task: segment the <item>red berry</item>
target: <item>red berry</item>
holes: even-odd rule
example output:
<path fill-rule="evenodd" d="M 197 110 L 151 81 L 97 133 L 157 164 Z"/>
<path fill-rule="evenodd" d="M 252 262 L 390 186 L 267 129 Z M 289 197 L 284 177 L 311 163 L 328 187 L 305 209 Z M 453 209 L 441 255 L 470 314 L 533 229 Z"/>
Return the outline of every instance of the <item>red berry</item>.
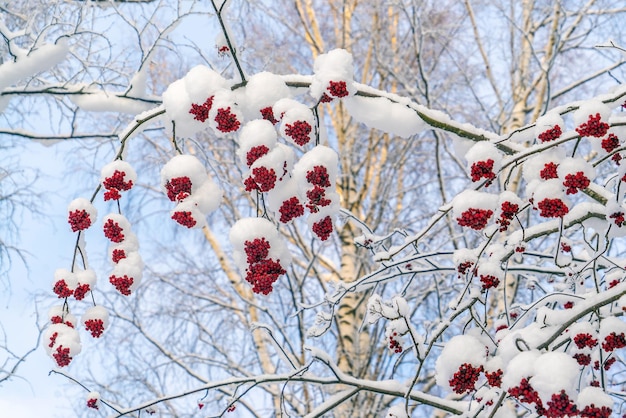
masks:
<path fill-rule="evenodd" d="M 87 407 L 94 409 L 99 409 L 98 404 L 98 399 L 92 398 L 87 400 Z"/>
<path fill-rule="evenodd" d="M 503 372 L 500 368 L 494 372 L 485 372 L 485 375 L 487 379 L 489 385 L 493 387 L 501 387 L 502 381 Z"/>
<path fill-rule="evenodd" d="M 591 356 L 588 354 L 581 353 L 577 353 L 573 355 L 573 358 L 577 360 L 578 364 L 582 366 L 586 366 L 590 364 L 591 362 Z"/>
<path fill-rule="evenodd" d="M 602 148 L 608 153 L 612 152 L 615 149 L 619 147 L 620 143 L 619 138 L 611 132 L 607 137 L 607 138 L 602 139 L 601 144 Z"/>
<path fill-rule="evenodd" d="M 573 340 L 576 346 L 580 349 L 587 347 L 591 348 L 595 347 L 598 343 L 597 339 L 593 338 L 592 334 L 586 333 L 581 333 L 574 336 Z"/>
<path fill-rule="evenodd" d="M 626 347 L 626 339 L 624 333 L 620 333 L 619 335 L 613 332 L 606 336 L 602 345 L 603 351 L 610 352 L 614 350 Z"/>
<path fill-rule="evenodd" d="M 616 212 L 610 215 L 609 217 L 610 219 L 614 219 L 614 223 L 619 227 L 623 226 L 625 221 L 625 216 L 624 212 L 619 211 L 621 212 Z"/>
<path fill-rule="evenodd" d="M 330 96 L 325 93 L 323 93 L 320 99 L 320 102 L 323 103 L 328 103 L 332 101 L 333 99 L 334 98 Z"/>
<path fill-rule="evenodd" d="M 480 275 L 480 280 L 482 284 L 482 289 L 485 290 L 492 288 L 494 288 L 498 286 L 500 281 L 497 277 L 490 275 Z"/>
<path fill-rule="evenodd" d="M 564 310 L 565 309 L 572 309 L 574 305 L 575 304 L 571 301 L 569 301 L 567 302 L 563 305 Z"/>
<path fill-rule="evenodd" d="M 332 203 L 330 199 L 326 199 L 325 194 L 325 189 L 319 186 L 316 186 L 312 189 L 307 191 L 306 195 L 309 200 L 306 206 L 310 211 L 312 213 L 316 213 L 319 211 L 318 206 L 324 207 L 329 205 Z"/>
<path fill-rule="evenodd" d="M 497 220 L 496 223 L 500 224 L 499 232 L 505 232 L 510 224 L 510 221 L 513 219 L 519 208 L 519 205 L 506 201 L 501 204 L 501 212 L 500 219 Z"/>
<path fill-rule="evenodd" d="M 466 261 L 461 263 L 457 266 L 457 270 L 460 275 L 464 275 L 466 274 L 468 269 L 472 267 L 474 264 L 474 263 L 470 261 Z"/>
<path fill-rule="evenodd" d="M 254 293 L 261 293 L 265 295 L 269 294 L 273 289 L 273 283 L 277 280 L 279 276 L 286 273 L 286 271 L 280 264 L 280 260 L 276 261 L 269 258 L 253 264 L 251 264 L 247 270 L 246 279 L 249 283 L 253 285 L 252 289 Z"/>
<path fill-rule="evenodd" d="M 244 183 L 246 187 L 246 191 L 258 190 L 261 192 L 266 192 L 273 189 L 275 185 L 277 178 L 274 169 L 261 166 L 262 167 L 255 167 L 252 171 L 252 176 L 245 180 Z M 248 180 L 252 178 L 252 181 Z"/>
<path fill-rule="evenodd" d="M 313 167 L 313 170 L 307 171 L 306 176 L 307 182 L 316 186 L 325 187 L 329 187 L 331 186 L 329 174 L 325 166 L 318 165 Z"/>
<path fill-rule="evenodd" d="M 126 254 L 125 250 L 121 249 L 114 249 L 112 252 L 112 260 L 114 263 L 118 263 L 120 260 L 126 258 Z"/>
<path fill-rule="evenodd" d="M 70 350 L 69 348 L 65 348 L 61 345 L 57 347 L 55 351 L 52 355 L 56 362 L 59 367 L 63 367 L 69 365 L 72 359 L 73 358 L 69 356 Z"/>
<path fill-rule="evenodd" d="M 610 418 L 612 411 L 612 409 L 605 406 L 600 407 L 596 407 L 594 403 L 585 407 L 580 413 L 580 417 L 585 418 Z M 597 382 L 597 383 L 599 387 L 599 382 Z"/>
<path fill-rule="evenodd" d="M 246 240 L 244 243 L 244 250 L 246 254 L 247 258 L 247 263 L 251 265 L 255 263 L 260 262 L 267 258 L 269 254 L 270 244 L 266 239 L 262 237 L 263 238 L 256 238 L 252 241 Z"/>
<path fill-rule="evenodd" d="M 551 396 L 551 400 L 547 402 L 548 408 L 545 414 L 548 418 L 559 418 L 567 416 L 574 416 L 578 415 L 576 405 L 569 398 L 565 391 L 561 390 L 560 394 L 554 394 Z"/>
<path fill-rule="evenodd" d="M 89 284 L 80 284 L 82 285 L 78 285 L 74 291 L 74 298 L 79 301 L 82 300 L 91 289 Z"/>
<path fill-rule="evenodd" d="M 540 172 L 540 176 L 542 179 L 547 180 L 551 179 L 558 178 L 557 169 L 558 165 L 553 162 L 550 162 L 545 164 L 543 169 Z"/>

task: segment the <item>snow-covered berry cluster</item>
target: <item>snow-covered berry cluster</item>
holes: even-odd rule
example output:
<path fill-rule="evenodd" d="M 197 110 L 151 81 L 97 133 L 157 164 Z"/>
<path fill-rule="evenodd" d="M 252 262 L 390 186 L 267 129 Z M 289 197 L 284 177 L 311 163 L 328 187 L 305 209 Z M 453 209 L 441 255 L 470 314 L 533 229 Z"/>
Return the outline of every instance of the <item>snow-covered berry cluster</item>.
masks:
<path fill-rule="evenodd" d="M 245 278 L 252 286 L 253 292 L 267 295 L 273 290 L 273 286 L 280 276 L 286 273 L 286 267 L 290 261 L 290 255 L 281 237 L 272 223 L 265 218 L 245 218 L 238 221 L 231 229 L 229 236 L 234 251 L 233 256 L 240 270 L 245 272 Z"/>
<path fill-rule="evenodd" d="M 75 300 L 82 300 L 94 288 L 96 281 L 96 274 L 92 269 L 78 270 L 71 272 L 65 269 L 57 269 L 54 274 L 53 287 L 53 292 L 60 298 L 68 298 L 73 296 Z"/>
<path fill-rule="evenodd" d="M 497 209 L 497 204 L 498 196 L 487 193 L 479 192 L 471 190 L 467 190 L 457 195 L 453 202 L 454 217 L 459 225 L 463 227 L 467 227 L 476 230 L 481 230 L 485 228 Z"/>
<path fill-rule="evenodd" d="M 314 62 L 314 74 L 310 89 L 311 94 L 314 98 L 327 100 L 334 98 L 344 98 L 355 94 L 356 90 L 353 79 L 354 75 L 354 70 L 352 56 L 346 51 L 342 49 L 336 49 L 328 52 L 329 53 L 319 55 Z"/>
<path fill-rule="evenodd" d="M 68 222 L 73 232 L 83 231 L 89 228 L 94 223 L 97 218 L 97 211 L 90 201 L 84 198 L 76 198 L 68 206 Z"/>
<path fill-rule="evenodd" d="M 495 145 L 486 141 L 481 141 L 471 147 L 464 157 L 467 159 L 472 182 L 476 182 L 485 179 L 485 187 L 488 187 L 496 177 L 496 173 L 501 169 L 501 156 Z"/>
<path fill-rule="evenodd" d="M 161 170 L 161 187 L 169 199 L 177 204 L 170 214 L 172 219 L 181 225 L 190 228 L 200 228 L 205 225 L 207 215 L 216 209 L 221 202 L 222 192 L 216 184 L 211 180 L 202 164 L 196 157 L 189 155 L 179 155 L 172 158 Z"/>
<path fill-rule="evenodd" d="M 588 120 L 580 125 L 576 128 L 576 132 L 581 136 L 594 137 L 600 138 L 606 135 L 610 126 L 609 124 L 603 121 L 599 112 L 594 115 L 589 115 Z"/>
<path fill-rule="evenodd" d="M 125 161 L 120 160 L 116 160 L 102 167 L 100 177 L 101 183 L 105 190 L 104 197 L 104 201 L 113 200 L 119 200 L 121 197 L 121 192 L 130 190 L 137 181 L 137 175 L 131 165 Z"/>
<path fill-rule="evenodd" d="M 131 230 L 130 224 L 124 216 L 119 214 L 109 214 L 103 219 L 105 236 L 112 242 L 109 248 L 110 259 L 114 266 L 112 271 L 109 276 L 109 281 L 122 295 L 129 296 L 138 286 L 142 278 L 143 270 L 143 262 L 138 252 L 139 244 L 136 236 Z"/>

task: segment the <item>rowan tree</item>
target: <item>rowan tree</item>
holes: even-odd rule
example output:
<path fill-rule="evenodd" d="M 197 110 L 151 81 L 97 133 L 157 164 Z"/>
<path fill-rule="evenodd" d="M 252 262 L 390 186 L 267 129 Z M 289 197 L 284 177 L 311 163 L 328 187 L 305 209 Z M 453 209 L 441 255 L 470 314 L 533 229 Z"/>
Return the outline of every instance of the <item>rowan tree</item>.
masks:
<path fill-rule="evenodd" d="M 234 409 L 243 416 L 358 416 L 493 415 L 606 416 L 619 411 L 624 325 L 621 319 L 624 289 L 620 238 L 623 221 L 623 90 L 616 82 L 623 61 L 607 58 L 621 48 L 601 37 L 624 10 L 597 1 L 570 5 L 526 1 L 510 6 L 499 4 L 399 2 L 296 2 L 277 11 L 275 3 L 179 5 L 174 23 L 197 16 L 221 29 L 211 47 L 173 43 L 175 27 L 163 4 L 107 8 L 67 6 L 80 16 L 68 41 L 59 36 L 51 53 L 60 55 L 85 24 L 96 34 L 102 18 L 120 20 L 136 30 L 141 60 L 110 61 L 100 74 L 104 90 L 71 82 L 39 89 L 36 94 L 52 92 L 67 117 L 88 121 L 94 110 L 138 112 L 132 119 L 111 124 L 120 141 L 114 155 L 100 165 L 99 186 L 68 205 L 69 229 L 78 235 L 72 263 L 55 271 L 52 290 L 63 304 L 52 310 L 43 344 L 64 375 L 87 389 L 85 404 L 119 416 L 155 412 L 165 416 L 226 415 Z M 184 56 L 191 51 L 215 57 L 200 66 L 173 69 L 174 77 L 159 66 L 159 58 Z M 79 365 L 97 356 L 112 374 L 86 376 Z M 109 240 L 102 263 L 95 269 L 91 244 L 99 234 Z M 572 65 L 572 57 L 595 65 L 594 70 Z M 92 337 L 99 341 L 80 354 L 82 341 Z M 592 53 L 585 49 L 595 37 L 603 44 Z M 80 42 L 86 58 L 98 47 Z M 257 40 L 261 25 L 271 40 Z M 20 101 L 27 89 L 12 86 Z M 156 91 L 163 77 L 170 78 L 158 95 Z M 90 71 L 78 71 L 74 78 L 90 77 Z"/>

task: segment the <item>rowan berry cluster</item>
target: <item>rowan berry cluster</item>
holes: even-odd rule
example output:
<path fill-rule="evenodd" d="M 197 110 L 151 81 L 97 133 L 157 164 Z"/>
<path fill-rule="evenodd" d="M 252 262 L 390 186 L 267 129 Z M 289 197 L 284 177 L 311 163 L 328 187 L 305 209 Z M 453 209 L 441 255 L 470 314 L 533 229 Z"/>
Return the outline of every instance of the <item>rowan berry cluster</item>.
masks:
<path fill-rule="evenodd" d="M 105 237 L 111 241 L 115 243 L 119 243 L 123 241 L 125 237 L 123 233 L 122 227 L 116 222 L 112 219 L 108 219 L 104 224 L 103 228 Z"/>
<path fill-rule="evenodd" d="M 614 350 L 626 347 L 626 338 L 623 332 L 619 334 L 612 332 L 605 337 L 602 345 L 603 351 L 610 352 Z"/>
<path fill-rule="evenodd" d="M 562 135 L 562 131 L 560 126 L 559 125 L 555 125 L 554 127 L 543 132 L 538 135 L 538 139 L 542 142 L 549 142 L 557 139 Z"/>
<path fill-rule="evenodd" d="M 569 211 L 568 207 L 561 199 L 555 198 L 546 198 L 536 204 L 540 211 L 540 216 L 548 218 L 553 218 L 562 217 L 566 215 Z"/>
<path fill-rule="evenodd" d="M 81 231 L 86 229 L 90 227 L 92 223 L 92 221 L 89 215 L 86 210 L 82 209 L 83 210 L 77 210 L 69 212 L 68 222 L 70 225 L 73 232 Z"/>
<path fill-rule="evenodd" d="M 189 113 L 194 115 L 194 119 L 204 123 L 208 119 L 209 115 L 209 111 L 211 110 L 213 102 L 214 96 L 209 96 L 204 103 L 199 105 L 194 103 L 191 104 L 191 108 L 189 111 Z"/>
<path fill-rule="evenodd" d="M 252 286 L 253 293 L 260 293 L 266 295 L 270 293 L 273 289 L 273 285 L 281 274 L 286 274 L 286 270 L 282 266 L 279 260 L 274 260 L 269 257 L 270 243 L 264 238 L 256 238 L 251 241 L 245 241 L 244 245 L 244 249 L 247 259 L 248 267 L 246 270 L 246 279 Z"/>
<path fill-rule="evenodd" d="M 492 215 L 493 215 L 493 211 L 490 209 L 486 209 L 470 208 L 462 213 L 461 217 L 457 218 L 457 221 L 460 226 L 468 227 L 476 230 L 480 230 L 484 229 Z"/>
<path fill-rule="evenodd" d="M 573 401 L 569 397 L 562 389 L 561 392 L 557 394 L 552 394 L 551 400 L 547 402 L 548 409 L 545 412 L 545 416 L 549 418 L 559 418 L 567 416 L 574 416 L 578 415 L 577 407 Z"/>
<path fill-rule="evenodd" d="M 470 268 L 474 265 L 474 262 L 470 261 L 464 261 L 457 266 L 457 270 L 460 276 L 461 275 L 465 275 Z"/>
<path fill-rule="evenodd" d="M 260 112 L 263 118 L 264 119 L 269 121 L 273 124 L 277 124 L 279 121 L 274 117 L 273 108 L 270 106 L 260 109 Z"/>
<path fill-rule="evenodd" d="M 99 319 L 90 319 L 86 321 L 84 321 L 85 328 L 89 331 L 94 338 L 99 338 L 102 334 L 104 331 L 104 324 L 103 320 L 98 318 Z"/>
<path fill-rule="evenodd" d="M 517 204 L 506 201 L 501 204 L 501 211 L 500 218 L 496 221 L 500 226 L 499 231 L 502 232 L 506 231 L 511 221 L 515 216 L 519 209 L 519 205 Z"/>
<path fill-rule="evenodd" d="M 398 353 L 402 353 L 403 349 L 400 342 L 394 337 L 398 336 L 398 332 L 394 332 L 393 334 L 389 336 L 389 350 L 397 354 Z"/>
<path fill-rule="evenodd" d="M 499 369 L 493 372 L 489 372 L 485 371 L 485 376 L 489 385 L 493 387 L 501 387 L 502 383 L 503 374 L 503 370 Z"/>
<path fill-rule="evenodd" d="M 339 98 L 345 97 L 349 95 L 349 93 L 347 89 L 347 85 L 345 81 L 329 81 L 329 85 L 328 85 L 327 89 L 332 96 Z"/>
<path fill-rule="evenodd" d="M 498 286 L 500 282 L 499 278 L 496 277 L 492 275 L 480 275 L 480 280 L 482 284 L 482 288 L 483 290 L 487 290 L 491 288 L 494 288 Z"/>
<path fill-rule="evenodd" d="M 610 418 L 612 413 L 612 409 L 605 406 L 600 407 L 596 407 L 594 403 L 585 407 L 580 413 L 580 417 L 585 418 Z"/>
<path fill-rule="evenodd" d="M 175 211 L 171 216 L 171 218 L 181 225 L 191 229 L 197 224 L 197 221 L 194 219 L 191 211 Z"/>
<path fill-rule="evenodd" d="M 219 108 L 215 117 L 215 121 L 217 124 L 216 129 L 224 133 L 234 132 L 238 130 L 241 124 L 236 115 L 231 111 L 231 106 L 224 108 Z"/>
<path fill-rule="evenodd" d="M 250 149 L 246 154 L 246 163 L 248 167 L 251 167 L 253 163 L 261 157 L 265 155 L 270 151 L 268 147 L 267 146 L 262 144 L 262 145 L 255 146 Z"/>
<path fill-rule="evenodd" d="M 540 411 L 544 411 L 542 402 L 537 391 L 531 386 L 527 378 L 522 378 L 519 385 L 508 389 L 508 393 L 522 403 L 532 404 L 536 404 L 537 413 L 541 414 Z"/>
<path fill-rule="evenodd" d="M 312 224 L 312 231 L 323 241 L 327 240 L 330 235 L 331 235 L 333 231 L 333 227 L 332 220 L 330 216 L 326 216 L 321 220 Z"/>
<path fill-rule="evenodd" d="M 287 223 L 296 218 L 304 214 L 304 206 L 300 202 L 298 198 L 294 196 L 288 199 L 283 202 L 279 209 L 280 217 L 280 222 Z"/>
<path fill-rule="evenodd" d="M 584 190 L 590 185 L 590 181 L 581 170 L 576 173 L 574 174 L 566 174 L 563 184 L 567 189 L 565 194 L 576 194 L 580 190 Z"/>
<path fill-rule="evenodd" d="M 494 163 L 494 159 L 488 159 L 485 161 L 478 161 L 473 163 L 471 167 L 470 173 L 472 181 L 476 182 L 483 178 L 484 178 L 488 181 L 485 184 L 486 188 L 491 184 L 493 179 L 495 179 L 496 175 L 493 171 Z"/>
<path fill-rule="evenodd" d="M 172 178 L 166 181 L 165 186 L 166 192 L 168 197 L 170 201 L 175 202 L 175 201 L 179 202 L 184 200 L 191 194 L 192 188 L 192 184 L 190 179 L 186 176 Z"/>
<path fill-rule="evenodd" d="M 625 221 L 625 216 L 624 212 L 615 212 L 609 216 L 609 218 L 614 220 L 614 222 L 618 227 L 622 227 L 624 225 Z"/>
<path fill-rule="evenodd" d="M 297 145 L 302 146 L 306 145 L 311 139 L 311 135 L 312 127 L 309 123 L 305 121 L 298 120 L 290 124 L 285 124 L 285 134 L 291 138 Z"/>
<path fill-rule="evenodd" d="M 601 144 L 602 148 L 608 153 L 612 152 L 614 150 L 619 147 L 620 143 L 619 139 L 615 134 L 611 133 L 609 133 L 609 134 L 606 138 L 602 139 Z"/>
<path fill-rule="evenodd" d="M 474 367 L 471 363 L 463 363 L 448 382 L 453 391 L 458 394 L 464 394 L 475 390 L 475 385 L 480 375 L 483 370 L 483 366 Z"/>
<path fill-rule="evenodd" d="M 131 288 L 134 283 L 134 278 L 127 275 L 122 275 L 124 276 L 119 277 L 113 274 L 109 277 L 109 281 L 116 289 L 119 292 L 123 295 L 128 296 L 131 294 Z"/>
<path fill-rule="evenodd" d="M 543 169 L 540 172 L 540 177 L 545 180 L 554 179 L 554 178 L 558 178 L 557 170 L 558 166 L 559 165 L 553 162 L 550 162 L 545 164 Z"/>
<path fill-rule="evenodd" d="M 589 115 L 587 122 L 582 123 L 578 128 L 577 126 L 576 131 L 580 136 L 595 137 L 601 138 L 606 135 L 610 126 L 606 123 L 601 121 L 601 116 L 598 112 L 594 115 Z"/>
<path fill-rule="evenodd" d="M 588 333 L 580 333 L 574 336 L 573 340 L 575 344 L 579 349 L 583 349 L 586 347 L 590 348 L 594 348 L 598 344 L 598 340 Z"/>
<path fill-rule="evenodd" d="M 271 190 L 275 187 L 277 179 L 276 173 L 273 168 L 267 168 L 263 166 L 259 166 L 252 169 L 252 175 L 244 180 L 245 190 L 249 192 L 256 190 L 260 192 L 267 192 Z"/>

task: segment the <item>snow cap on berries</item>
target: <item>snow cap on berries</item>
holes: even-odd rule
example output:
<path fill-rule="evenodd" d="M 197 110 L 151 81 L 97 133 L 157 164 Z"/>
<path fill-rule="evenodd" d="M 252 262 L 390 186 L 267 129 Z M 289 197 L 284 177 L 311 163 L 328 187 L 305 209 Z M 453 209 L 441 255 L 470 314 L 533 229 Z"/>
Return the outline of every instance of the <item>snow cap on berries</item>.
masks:
<path fill-rule="evenodd" d="M 494 144 L 487 141 L 480 141 L 470 148 L 465 156 L 472 181 L 476 182 L 479 181 L 486 180 L 488 186 L 494 180 L 501 167 L 501 154 Z"/>
<path fill-rule="evenodd" d="M 64 367 L 70 364 L 73 358 L 80 353 L 82 348 L 78 331 L 74 328 L 62 323 L 50 325 L 44 334 L 42 343 L 46 352 L 56 363 L 58 367 Z"/>
<path fill-rule="evenodd" d="M 269 72 L 260 72 L 250 77 L 246 85 L 244 94 L 243 107 L 245 117 L 249 120 L 263 118 L 274 124 L 279 118 L 273 114 L 273 106 L 279 99 L 290 97 L 290 91 L 286 84 L 280 76 Z"/>
<path fill-rule="evenodd" d="M 580 126 L 589 122 L 589 118 L 598 115 L 601 122 L 607 122 L 611 114 L 611 108 L 599 100 L 594 99 L 585 101 L 579 108 L 579 109 L 574 112 L 573 117 L 575 126 L 580 127 Z"/>
<path fill-rule="evenodd" d="M 89 200 L 84 198 L 77 198 L 70 202 L 68 206 L 68 222 L 73 232 L 81 231 L 86 229 L 93 225 L 97 218 L 97 210 Z"/>
<path fill-rule="evenodd" d="M 130 234 L 131 230 L 130 224 L 128 220 L 121 214 L 112 213 L 107 215 L 103 218 L 103 229 L 105 237 L 109 239 L 112 243 L 119 243 L 123 241 L 128 234 Z"/>
<path fill-rule="evenodd" d="M 109 277 L 109 281 L 122 295 L 129 296 L 139 285 L 142 279 L 143 263 L 140 257 L 126 257 L 128 258 L 121 259 L 114 267 Z"/>
<path fill-rule="evenodd" d="M 566 353 L 558 352 L 548 352 L 540 355 L 534 362 L 534 366 L 533 375 L 529 381 L 534 390 L 536 390 L 544 405 L 548 404 L 554 394 L 560 394 L 562 390 L 568 395 L 570 399 L 576 401 L 576 392 L 577 378 L 580 372 L 579 366 L 576 360 Z"/>
<path fill-rule="evenodd" d="M 57 269 L 54 273 L 53 283 L 52 284 L 53 288 L 53 292 L 60 298 L 66 298 L 72 296 L 76 287 L 78 283 L 77 278 L 75 274 L 66 269 Z"/>
<path fill-rule="evenodd" d="M 244 218 L 237 221 L 230 230 L 229 239 L 233 247 L 233 257 L 240 270 L 245 271 L 248 265 L 245 250 L 245 245 L 246 241 L 252 241 L 256 238 L 263 238 L 269 243 L 268 258 L 276 260 L 280 260 L 281 265 L 285 266 L 289 264 L 291 260 L 291 255 L 283 239 L 277 230 L 275 225 L 265 218 Z"/>
<path fill-rule="evenodd" d="M 559 179 L 551 179 L 546 181 L 534 184 L 535 187 L 531 189 L 530 183 L 528 187 L 532 193 L 534 207 L 538 208 L 540 216 L 550 218 L 562 217 L 568 213 L 570 208 L 571 203 L 566 197 L 563 182 Z"/>
<path fill-rule="evenodd" d="M 471 190 L 465 190 L 456 196 L 453 200 L 453 215 L 459 225 L 477 230 L 482 230 L 488 223 L 497 209 L 498 196 L 493 194 Z"/>
<path fill-rule="evenodd" d="M 529 183 L 534 180 L 546 180 L 558 177 L 557 170 L 559 164 L 565 157 L 565 150 L 560 148 L 552 148 L 542 152 L 526 161 L 523 166 L 523 178 Z"/>
<path fill-rule="evenodd" d="M 118 200 L 121 196 L 120 192 L 130 190 L 137 181 L 137 174 L 128 162 L 120 160 L 116 160 L 106 165 L 101 169 L 100 180 L 102 185 L 105 189 L 104 200 Z"/>
<path fill-rule="evenodd" d="M 553 141 L 559 138 L 564 131 L 564 122 L 561 116 L 558 112 L 549 112 L 538 118 L 535 123 L 534 136 L 542 143 Z"/>
<path fill-rule="evenodd" d="M 355 95 L 343 99 L 343 103 L 349 113 L 354 119 L 370 128 L 375 129 L 405 138 L 415 135 L 425 130 L 427 126 L 414 110 L 407 106 L 409 103 L 397 103 L 383 97 L 364 97 Z"/>
<path fill-rule="evenodd" d="M 288 178 L 281 183 L 281 186 L 273 189 L 268 192 L 266 201 L 269 210 L 273 212 L 275 220 L 276 218 L 282 223 L 288 223 L 304 214 L 304 201 L 302 200 L 297 181 L 292 178 Z"/>
<path fill-rule="evenodd" d="M 204 103 L 206 99 L 214 95 L 217 90 L 228 88 L 228 81 L 217 72 L 204 65 L 197 65 L 190 70 L 183 78 L 185 88 L 192 103 Z M 178 131 L 178 126 L 176 128 Z"/>
<path fill-rule="evenodd" d="M 69 326 L 75 328 L 76 326 L 77 320 L 76 316 L 70 313 L 67 308 L 62 305 L 53 305 L 48 311 L 48 315 L 49 321 L 53 324 L 57 324 L 61 323 Z"/>
<path fill-rule="evenodd" d="M 563 182 L 563 184 L 566 189 L 566 194 L 573 194 L 588 187 L 596 175 L 595 168 L 590 164 L 581 158 L 565 158 L 560 163 L 557 169 L 558 176 Z"/>
<path fill-rule="evenodd" d="M 453 337 L 446 343 L 442 352 L 435 364 L 436 382 L 441 387 L 453 389 L 451 381 L 464 364 L 468 364 L 477 369 L 482 369 L 485 361 L 485 344 L 472 335 L 459 335 Z"/>
<path fill-rule="evenodd" d="M 75 276 L 77 283 L 76 287 L 74 291 L 74 298 L 77 300 L 81 300 L 90 292 L 94 289 L 97 279 L 95 271 L 91 269 L 86 269 L 84 270 L 78 270 L 75 272 Z"/>
<path fill-rule="evenodd" d="M 334 49 L 325 54 L 321 54 L 315 59 L 314 66 L 314 76 L 310 88 L 311 96 L 317 99 L 321 98 L 325 94 L 332 98 L 340 98 L 353 95 L 357 92 L 353 81 L 354 73 L 353 59 L 351 54 L 343 49 Z"/>
<path fill-rule="evenodd" d="M 216 136 L 223 137 L 236 132 L 241 128 L 244 119 L 243 114 L 236 102 L 235 95 L 230 89 L 221 89 L 216 92 L 213 99 L 211 110 L 209 111 L 208 122 Z"/>
<path fill-rule="evenodd" d="M 298 181 L 299 187 L 303 190 L 309 189 L 315 185 L 311 181 L 311 173 L 315 172 L 317 167 L 321 167 L 326 170 L 330 186 L 325 186 L 334 188 L 337 176 L 338 158 L 336 151 L 326 146 L 319 145 L 304 154 L 294 166 L 293 171 L 294 178 Z"/>
<path fill-rule="evenodd" d="M 87 393 L 86 400 L 86 406 L 89 408 L 95 409 L 99 409 L 100 403 L 100 396 L 99 392 L 95 391 L 94 391 Z"/>
<path fill-rule="evenodd" d="M 208 178 L 206 170 L 204 166 L 195 156 L 189 155 L 177 155 L 168 161 L 162 168 L 160 173 L 162 189 L 171 201 L 181 201 L 185 199 L 204 183 Z"/>
<path fill-rule="evenodd" d="M 99 338 L 102 334 L 108 327 L 109 323 L 109 316 L 108 312 L 104 307 L 100 306 L 93 306 L 88 308 L 82 316 L 81 321 L 87 331 L 91 333 L 92 337 Z"/>
<path fill-rule="evenodd" d="M 239 147 L 237 151 L 237 155 L 242 163 L 249 167 L 259 158 L 267 153 L 276 146 L 277 133 L 271 122 L 261 119 L 256 119 L 250 121 L 245 124 L 239 133 Z"/>
<path fill-rule="evenodd" d="M 584 411 L 587 407 L 590 409 L 596 408 L 601 411 L 605 407 L 605 411 L 610 415 L 602 415 L 598 414 L 594 415 L 589 414 L 585 416 L 596 416 L 601 417 L 606 416 L 606 417 L 610 416 L 611 408 L 613 407 L 614 401 L 612 397 L 606 393 L 601 388 L 589 386 L 581 390 L 578 395 L 577 404 L 579 411 Z"/>
<path fill-rule="evenodd" d="M 305 105 L 295 101 L 283 99 L 275 104 L 274 109 L 275 114 L 280 115 L 281 124 L 279 130 L 281 137 L 295 146 L 301 148 L 314 141 L 315 135 L 314 129 L 315 123 L 312 111 Z"/>

